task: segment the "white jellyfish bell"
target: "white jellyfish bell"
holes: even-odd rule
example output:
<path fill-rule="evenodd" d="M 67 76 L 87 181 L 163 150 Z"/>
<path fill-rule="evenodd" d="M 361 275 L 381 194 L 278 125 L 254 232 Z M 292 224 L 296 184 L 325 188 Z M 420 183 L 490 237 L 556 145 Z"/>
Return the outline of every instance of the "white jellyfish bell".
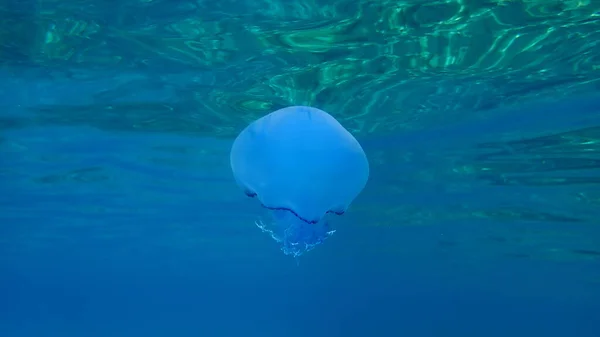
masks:
<path fill-rule="evenodd" d="M 255 121 L 246 127 L 235 140 L 231 149 L 230 160 L 235 180 L 248 196 L 257 197 L 263 206 L 271 211 L 273 218 L 270 224 L 259 223 L 259 227 L 270 233 L 273 238 L 279 242 L 285 254 L 299 256 L 322 242 L 334 232 L 330 230 L 325 218 L 327 213 L 343 214 L 352 202 L 366 185 L 369 174 L 369 163 L 363 150 L 358 142 L 337 120 L 327 113 L 315 108 L 300 106 L 293 106 L 278 110 Z"/>

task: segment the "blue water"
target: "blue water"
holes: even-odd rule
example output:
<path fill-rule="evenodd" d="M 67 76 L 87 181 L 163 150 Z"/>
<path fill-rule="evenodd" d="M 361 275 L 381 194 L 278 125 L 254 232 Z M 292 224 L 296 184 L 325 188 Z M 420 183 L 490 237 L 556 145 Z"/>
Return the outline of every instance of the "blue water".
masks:
<path fill-rule="evenodd" d="M 476 142 L 508 132 L 519 118 L 514 111 L 499 112 L 495 123 L 460 124 L 439 130 L 399 135 L 391 139 L 364 138 L 365 150 L 371 154 L 386 146 L 422 157 L 403 167 L 374 166 L 369 186 L 356 205 L 381 204 L 375 210 L 350 212 L 337 221 L 338 231 L 328 242 L 302 257 L 299 264 L 280 253 L 272 241 L 252 224 L 260 210 L 237 189 L 228 168 L 228 150 L 233 140 L 103 131 L 84 127 L 32 127 L 3 131 L 0 269 L 0 330 L 3 336 L 282 336 L 358 336 L 368 334 L 380 336 L 526 336 L 600 336 L 597 323 L 600 306 L 599 264 L 597 259 L 535 258 L 535 254 L 545 249 L 547 255 L 557 248 L 598 250 L 598 209 L 590 208 L 592 220 L 565 224 L 546 221 L 499 220 L 474 218 L 437 220 L 421 225 L 370 225 L 371 221 L 386 221 L 386 207 L 398 204 L 444 209 L 453 207 L 459 197 L 475 206 L 528 201 L 518 199 L 519 187 L 489 187 L 470 180 L 471 187 L 457 194 L 443 190 L 454 182 L 434 179 L 431 183 L 411 187 L 407 182 L 405 195 L 393 200 L 376 192 L 387 181 L 408 179 L 433 165 L 444 171 L 444 157 L 436 149 L 464 149 Z M 590 122 L 600 122 L 599 110 L 582 110 L 557 123 L 530 113 L 531 133 L 540 128 L 574 128 Z M 535 243 L 501 242 L 531 235 Z M 553 109 L 539 109 L 539 113 L 552 117 Z M 533 254 L 532 258 L 513 257 L 516 253 Z M 534 233 L 550 232 L 538 239 Z M 562 204 L 556 201 L 553 210 L 559 210 Z M 441 146 L 439 138 L 450 139 Z"/>
<path fill-rule="evenodd" d="M 32 62 L 40 55 L 13 48 L 1 55 L 0 84 L 0 337 L 230 337 L 351 337 L 355 336 L 458 337 L 600 337 L 600 97 L 591 74 L 584 90 L 531 97 L 524 89 L 521 98 L 502 105 L 503 98 L 469 107 L 452 94 L 470 86 L 433 90 L 437 85 L 434 78 L 422 97 L 413 97 L 420 107 L 402 106 L 402 113 L 415 117 L 403 128 L 372 133 L 357 126 L 388 125 L 397 112 L 380 108 L 379 115 L 370 115 L 372 105 L 353 105 L 358 117 L 343 115 L 344 101 L 324 107 L 356 134 L 372 165 L 369 184 L 344 215 L 331 219 L 336 232 L 321 245 L 296 260 L 282 253 L 275 242 L 254 224 L 266 211 L 235 186 L 228 155 L 236 132 L 258 114 L 253 110 L 246 115 L 224 103 L 215 111 L 215 98 L 202 89 L 219 87 L 216 78 L 243 76 L 230 69 L 191 66 L 183 61 L 174 69 L 172 63 L 147 56 L 150 44 L 135 51 L 136 67 L 109 66 L 89 77 L 77 77 L 102 61 Z M 123 18 L 97 22 L 101 25 L 144 26 L 150 23 Z M 497 96 L 490 85 L 479 83 L 478 101 Z M 376 91 L 368 95 L 385 102 L 390 98 Z M 429 104 L 451 101 L 452 109 Z M 520 91 L 508 82 L 502 92 Z M 18 39 L 1 40 L 0 44 L 5 48 Z M 10 3 L 28 8 L 34 2 Z M 80 51 L 95 39 L 83 40 Z M 280 96 L 264 98 L 279 103 Z M 68 69 L 71 76 L 56 75 Z M 432 79 L 415 79 L 420 85 Z M 40 26 L 49 26 L 42 15 Z M 161 22 L 170 23 L 169 12 Z M 90 14 L 96 7 L 84 7 Z"/>

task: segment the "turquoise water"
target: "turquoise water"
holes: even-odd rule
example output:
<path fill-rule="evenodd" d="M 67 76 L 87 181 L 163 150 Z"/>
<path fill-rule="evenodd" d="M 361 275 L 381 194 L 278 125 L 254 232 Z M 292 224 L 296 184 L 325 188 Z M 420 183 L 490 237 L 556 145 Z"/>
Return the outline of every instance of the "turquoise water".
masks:
<path fill-rule="evenodd" d="M 184 0 L 106 3 L 94 1 L 7 1 L 0 6 L 0 337 L 243 336 L 349 336 L 472 337 L 487 336 L 600 337 L 600 98 L 598 88 L 600 6 L 594 2 L 490 1 L 375 2 L 361 1 L 305 1 L 209 2 Z M 368 185 L 344 215 L 332 219 L 335 235 L 297 260 L 285 255 L 254 223 L 267 212 L 235 186 L 228 155 L 235 137 L 249 122 L 280 107 L 297 104 L 316 106 L 333 114 L 361 143 L 372 166 Z"/>

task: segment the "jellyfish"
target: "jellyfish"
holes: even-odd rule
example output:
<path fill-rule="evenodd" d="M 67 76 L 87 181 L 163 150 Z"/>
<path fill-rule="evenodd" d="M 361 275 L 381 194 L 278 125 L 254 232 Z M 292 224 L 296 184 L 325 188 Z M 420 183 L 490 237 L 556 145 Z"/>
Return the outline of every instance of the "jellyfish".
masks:
<path fill-rule="evenodd" d="M 319 109 L 305 106 L 291 106 L 273 112 L 249 124 L 236 138 L 231 148 L 230 161 L 235 180 L 247 196 L 258 199 L 268 214 L 267 220 L 256 220 L 256 225 L 278 242 L 284 254 L 298 257 L 322 243 L 335 232 L 329 224 L 328 216 L 332 214 L 342 215 L 366 185 L 369 174 L 369 162 L 359 142 L 331 115 Z"/>

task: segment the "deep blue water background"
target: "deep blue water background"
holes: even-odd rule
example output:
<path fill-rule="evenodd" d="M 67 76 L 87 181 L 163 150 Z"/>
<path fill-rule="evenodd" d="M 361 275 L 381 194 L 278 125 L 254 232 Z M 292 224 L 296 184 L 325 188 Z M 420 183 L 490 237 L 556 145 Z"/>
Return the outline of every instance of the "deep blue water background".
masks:
<path fill-rule="evenodd" d="M 25 49 L 12 48 L 14 39 L 0 35 L 2 61 L 13 62 L 0 68 L 0 337 L 185 337 L 189 336 L 304 337 L 402 336 L 411 337 L 600 337 L 600 197 L 598 178 L 600 100 L 594 71 L 577 78 L 567 56 L 547 82 L 535 82 L 549 72 L 539 71 L 539 78 L 503 83 L 500 75 L 490 83 L 477 79 L 463 86 L 450 75 L 443 85 L 431 84 L 399 111 L 409 116 L 420 103 L 439 103 L 440 112 L 423 117 L 422 126 L 391 133 L 362 133 L 357 135 L 371 162 L 371 180 L 345 216 L 334 219 L 336 235 L 297 261 L 280 253 L 276 244 L 253 224 L 264 211 L 236 187 L 227 161 L 233 137 L 155 130 L 129 124 L 143 119 L 113 114 L 102 104 L 137 103 L 176 105 L 181 97 L 201 96 L 201 89 L 228 78 L 243 87 L 228 68 L 215 74 L 205 67 L 189 69 L 197 57 L 145 58 L 151 48 L 130 51 L 128 29 L 143 29 L 151 20 L 122 5 L 120 17 L 112 17 L 113 8 L 88 6 L 86 15 L 104 25 L 120 25 L 122 36 L 110 35 L 115 54 L 124 53 L 125 66 L 113 68 L 100 51 L 95 56 L 101 70 L 86 78 L 86 64 L 61 63 L 64 51 L 58 42 L 44 50 L 46 57 L 60 59 L 49 71 L 20 60 Z M 485 110 L 461 110 L 460 95 L 468 96 L 476 107 L 502 106 L 505 96 L 513 101 L 552 86 L 562 93 L 561 83 L 585 82 L 585 95 Z M 244 74 L 283 68 L 274 54 L 264 55 L 264 70 L 249 61 Z M 477 64 L 502 68 L 512 42 L 506 42 L 499 58 L 480 59 Z M 595 45 L 570 49 L 592 55 L 578 67 L 594 63 Z M 44 10 L 43 1 L 18 3 L 29 12 Z M 167 4 L 151 16 L 170 24 Z M 549 177 L 582 179 L 579 183 L 543 182 Z M 103 44 L 82 32 L 81 46 Z M 78 108 L 100 105 L 104 116 Z M 51 69 L 69 69 L 71 77 L 53 74 Z M 233 52 L 232 61 L 245 64 L 245 56 Z M 198 117 L 182 123 L 211 123 Z M 446 100 L 460 108 L 444 111 Z M 549 49 L 564 45 L 549 38 Z M 221 9 L 206 15 L 220 20 Z M 42 20 L 40 25 L 51 31 L 56 27 Z M 397 92 L 417 86 L 408 81 Z M 580 34 L 567 36 L 578 44 Z M 481 91 L 466 95 L 471 86 Z M 64 27 L 75 22 L 67 17 Z M 231 13 L 229 23 L 239 19 Z"/>
<path fill-rule="evenodd" d="M 368 335 L 383 336 L 599 336 L 600 291 L 598 259 L 517 258 L 502 253 L 531 252 L 544 248 L 598 249 L 598 222 L 562 223 L 478 219 L 434 221 L 424 225 L 370 226 L 370 222 L 385 217 L 386 203 L 415 203 L 438 209 L 455 201 L 434 186 L 420 185 L 397 201 L 372 193 L 393 176 L 409 177 L 435 162 L 442 166 L 447 149 L 465 149 L 470 144 L 509 133 L 517 120 L 530 131 L 568 129 L 599 122 L 598 98 L 587 98 L 567 103 L 578 108 L 565 118 L 560 106 L 541 105 L 530 109 L 526 119 L 519 110 L 497 111 L 492 119 L 383 138 L 361 139 L 368 154 L 386 147 L 423 155 L 407 167 L 390 167 L 374 164 L 370 184 L 355 205 L 381 204 L 368 212 L 349 212 L 335 222 L 339 231 L 321 247 L 301 258 L 299 265 L 279 252 L 275 244 L 252 224 L 260 210 L 236 188 L 229 171 L 227 154 L 232 140 L 102 131 L 84 127 L 31 127 L 3 131 L 0 269 L 0 336 L 6 336 L 358 336 Z M 506 202 L 519 187 L 487 187 L 474 181 L 459 197 L 472 204 Z M 490 232 L 504 234 L 554 230 L 545 240 L 516 248 L 490 240 Z"/>

